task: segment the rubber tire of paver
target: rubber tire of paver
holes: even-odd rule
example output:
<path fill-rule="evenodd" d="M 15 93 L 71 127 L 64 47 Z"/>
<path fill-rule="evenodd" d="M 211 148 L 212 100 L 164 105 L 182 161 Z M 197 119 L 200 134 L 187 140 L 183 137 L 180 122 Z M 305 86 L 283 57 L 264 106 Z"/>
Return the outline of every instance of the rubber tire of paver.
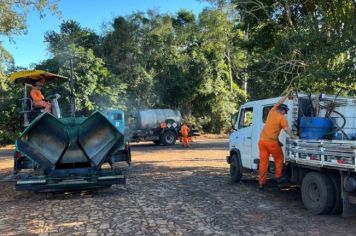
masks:
<path fill-rule="evenodd" d="M 163 145 L 167 146 L 174 145 L 176 141 L 177 137 L 175 132 L 171 131 L 167 131 L 161 136 L 161 140 L 163 144 Z"/>
<path fill-rule="evenodd" d="M 230 171 L 230 175 L 232 182 L 237 183 L 239 183 L 241 180 L 243 175 L 242 170 L 242 164 L 241 159 L 239 155 L 240 154 L 234 153 L 231 156 Z"/>
<path fill-rule="evenodd" d="M 326 175 L 322 173 L 314 172 L 309 172 L 303 179 L 302 183 L 301 192 L 303 202 L 305 207 L 312 213 L 317 215 L 330 213 L 333 208 L 335 204 L 336 195 L 334 191 L 334 187 L 332 182 L 330 178 Z"/>
<path fill-rule="evenodd" d="M 328 176 L 331 180 L 333 184 L 335 195 L 335 199 L 334 206 L 330 213 L 333 214 L 341 214 L 342 212 L 343 206 L 341 194 L 341 178 L 339 175 L 335 174 L 328 174 Z"/>

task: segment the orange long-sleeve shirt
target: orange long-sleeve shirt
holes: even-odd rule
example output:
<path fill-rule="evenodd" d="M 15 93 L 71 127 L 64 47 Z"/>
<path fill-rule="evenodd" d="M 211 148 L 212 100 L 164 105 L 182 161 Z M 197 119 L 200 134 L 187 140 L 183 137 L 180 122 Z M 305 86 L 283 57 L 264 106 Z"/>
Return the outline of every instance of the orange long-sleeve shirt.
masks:
<path fill-rule="evenodd" d="M 34 102 L 39 102 L 43 100 L 44 98 L 44 97 L 39 89 L 38 89 L 34 87 L 31 90 L 30 95 Z"/>
<path fill-rule="evenodd" d="M 272 141 L 278 142 L 278 138 L 281 130 L 288 127 L 288 121 L 286 117 L 282 114 L 277 111 L 277 109 L 278 105 L 275 105 L 270 111 L 267 117 L 267 119 L 264 127 L 261 132 L 260 137 L 261 140 Z"/>

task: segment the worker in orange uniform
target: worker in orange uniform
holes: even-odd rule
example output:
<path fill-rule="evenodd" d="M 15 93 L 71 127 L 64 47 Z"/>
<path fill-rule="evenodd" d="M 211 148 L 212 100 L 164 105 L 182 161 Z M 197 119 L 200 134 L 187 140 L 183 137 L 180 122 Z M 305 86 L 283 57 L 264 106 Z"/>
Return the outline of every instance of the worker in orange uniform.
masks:
<path fill-rule="evenodd" d="M 272 108 L 269 112 L 266 120 L 265 125 L 261 132 L 259 142 L 258 144 L 260 157 L 259 166 L 259 186 L 260 190 L 264 190 L 264 187 L 267 181 L 267 172 L 270 153 L 273 157 L 275 162 L 275 177 L 278 185 L 283 182 L 282 175 L 282 171 L 283 167 L 284 157 L 280 143 L 278 138 L 281 130 L 283 129 L 287 134 L 293 138 L 295 137 L 291 130 L 288 126 L 288 121 L 285 115 L 286 115 L 289 109 L 287 105 L 283 103 L 291 93 L 291 88 L 286 93 Z"/>
<path fill-rule="evenodd" d="M 189 140 L 188 138 L 190 130 L 186 123 L 184 121 L 180 129 L 180 131 L 182 138 L 182 146 L 185 147 L 189 147 Z"/>
<path fill-rule="evenodd" d="M 51 103 L 44 100 L 44 97 L 41 92 L 41 89 L 45 81 L 45 80 L 43 77 L 41 80 L 36 82 L 34 87 L 32 87 L 30 94 L 31 97 L 33 101 L 34 106 L 38 107 L 42 107 L 45 108 L 45 112 L 51 112 Z"/>

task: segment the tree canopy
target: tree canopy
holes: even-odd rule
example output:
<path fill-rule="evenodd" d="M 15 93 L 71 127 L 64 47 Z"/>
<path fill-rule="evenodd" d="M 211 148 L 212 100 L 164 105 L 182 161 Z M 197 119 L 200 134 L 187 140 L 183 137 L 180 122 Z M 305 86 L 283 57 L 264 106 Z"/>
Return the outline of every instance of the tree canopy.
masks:
<path fill-rule="evenodd" d="M 18 100 L 20 96 L 21 92 L 8 82 L 6 74 L 19 68 L 14 67 L 14 62 L 12 56 L 3 46 L 0 40 L 0 117 L 0 143 L 7 143 L 12 141 L 16 138 L 17 134 L 21 129 L 21 116 L 19 113 L 19 107 Z M 27 27 L 26 20 L 30 10 L 34 10 L 39 13 L 40 17 L 44 17 L 46 13 L 46 9 L 55 14 L 59 14 L 57 7 L 57 1 L 45 0 L 7 0 L 0 2 L 0 37 L 4 39 L 8 38 L 10 41 L 12 36 L 26 33 Z"/>
<path fill-rule="evenodd" d="M 81 27 L 80 23 L 71 20 L 63 22 L 58 31 L 54 30 L 46 33 L 45 37 L 51 57 L 35 67 L 64 75 L 70 76 L 70 62 L 72 62 L 75 82 L 75 100 L 78 114 L 86 115 L 96 109 L 121 108 L 128 112 L 143 108 L 168 108 L 179 109 L 189 121 L 199 128 L 209 132 L 220 132 L 228 130 L 230 126 L 230 116 L 238 110 L 240 104 L 248 100 L 279 96 L 286 87 L 292 85 L 300 90 L 311 92 L 336 93 L 341 90 L 341 94 L 355 96 L 356 86 L 355 72 L 356 68 L 355 25 L 356 2 L 352 0 L 285 0 L 281 1 L 273 0 L 264 1 L 254 0 L 208 0 L 212 5 L 196 15 L 188 10 L 180 10 L 174 15 L 150 11 L 144 13 L 138 12 L 125 16 L 114 17 L 106 26 L 106 31 L 100 35 L 90 29 Z M 61 104 L 65 111 L 69 110 L 70 89 L 68 82 L 55 86 L 48 86 L 44 93 L 60 92 L 62 96 Z M 10 27 L 0 21 L 0 32 L 5 35 L 23 32 L 23 19 L 18 15 L 17 23 Z M 0 9 L 8 9 L 9 15 L 15 2 L 30 2 L 40 10 L 53 5 L 47 1 L 23 1 L 7 1 L 11 5 L 0 4 Z M 16 108 L 15 104 L 7 103 L 6 111 L 7 123 L 15 114 Z M 2 57 L 11 62 L 11 55 L 2 50 Z M 1 81 L 2 88 L 13 86 Z M 13 123 L 14 131 L 21 129 Z"/>

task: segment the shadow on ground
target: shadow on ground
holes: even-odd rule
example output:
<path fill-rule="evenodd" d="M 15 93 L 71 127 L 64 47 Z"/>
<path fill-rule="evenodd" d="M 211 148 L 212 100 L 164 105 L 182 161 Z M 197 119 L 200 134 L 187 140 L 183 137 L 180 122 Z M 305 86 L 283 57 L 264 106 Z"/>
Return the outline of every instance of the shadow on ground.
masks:
<path fill-rule="evenodd" d="M 170 146 L 156 145 L 152 143 L 144 142 L 146 143 L 131 143 L 132 150 L 142 151 L 140 150 L 144 149 L 145 152 L 155 152 L 158 150 L 163 150 L 161 149 L 170 150 L 200 150 L 228 150 L 228 140 L 222 139 L 216 142 L 212 143 L 207 141 L 198 141 L 190 143 L 191 147 L 189 148 L 182 147 L 182 145 L 178 142 L 174 145 Z"/>

